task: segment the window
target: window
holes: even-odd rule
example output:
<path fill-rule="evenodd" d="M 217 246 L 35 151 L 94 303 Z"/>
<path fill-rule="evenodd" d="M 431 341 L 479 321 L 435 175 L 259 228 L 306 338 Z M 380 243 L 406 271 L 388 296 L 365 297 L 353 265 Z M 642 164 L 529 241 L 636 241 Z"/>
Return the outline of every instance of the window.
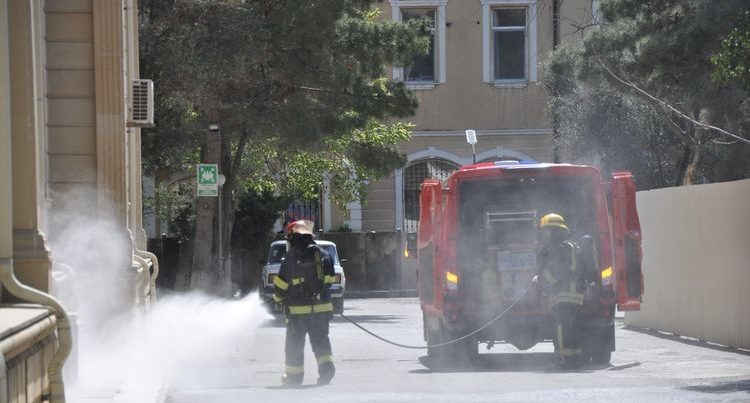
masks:
<path fill-rule="evenodd" d="M 397 21 L 405 21 L 426 18 L 432 22 L 432 35 L 429 54 L 416 56 L 408 66 L 393 66 L 393 79 L 404 81 L 409 88 L 416 89 L 432 89 L 435 85 L 446 81 L 445 29 L 445 8 L 448 0 L 391 0 L 392 12 L 392 20 Z"/>
<path fill-rule="evenodd" d="M 502 8 L 493 10 L 492 42 L 493 48 L 493 71 L 495 80 L 505 80 L 512 79 L 521 80 L 526 79 L 526 8 Z"/>
<path fill-rule="evenodd" d="M 404 81 L 409 82 L 435 82 L 435 61 L 436 57 L 435 46 L 435 9 L 405 8 L 401 10 L 402 14 L 401 19 L 405 22 L 411 20 L 428 19 L 431 23 L 431 27 L 432 36 L 430 39 L 430 48 L 428 54 L 415 56 L 412 63 L 404 68 Z"/>
<path fill-rule="evenodd" d="M 536 29 L 536 0 L 481 0 L 483 11 L 483 81 L 498 86 L 513 86 L 537 80 Z"/>

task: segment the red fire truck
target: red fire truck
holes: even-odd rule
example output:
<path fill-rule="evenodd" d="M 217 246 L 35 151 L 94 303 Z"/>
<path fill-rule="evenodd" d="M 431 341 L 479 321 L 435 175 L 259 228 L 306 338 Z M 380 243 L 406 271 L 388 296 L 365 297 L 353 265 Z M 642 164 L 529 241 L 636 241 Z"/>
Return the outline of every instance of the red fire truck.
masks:
<path fill-rule="evenodd" d="M 614 319 L 616 305 L 622 311 L 639 310 L 644 287 L 641 269 L 641 232 L 636 208 L 634 179 L 630 172 L 615 172 L 609 182 L 603 181 L 600 172 L 595 167 L 564 164 L 524 164 L 513 160 L 466 165 L 444 181 L 429 179 L 423 181 L 420 198 L 420 218 L 417 238 L 418 284 L 424 327 L 424 336 L 429 346 L 456 339 L 484 326 L 515 301 L 515 305 L 501 318 L 474 335 L 456 343 L 428 348 L 428 355 L 433 362 L 448 363 L 478 355 L 478 343 L 487 343 L 488 349 L 498 342 L 507 342 L 521 350 L 526 350 L 543 341 L 552 339 L 554 322 L 549 315 L 547 298 L 541 287 L 532 286 L 532 278 L 539 273 L 536 260 L 538 221 L 545 213 L 563 214 L 573 240 L 582 240 L 581 264 L 589 263 L 585 276 L 585 294 L 578 321 L 583 338 L 584 357 L 598 363 L 608 363 L 615 348 Z"/>

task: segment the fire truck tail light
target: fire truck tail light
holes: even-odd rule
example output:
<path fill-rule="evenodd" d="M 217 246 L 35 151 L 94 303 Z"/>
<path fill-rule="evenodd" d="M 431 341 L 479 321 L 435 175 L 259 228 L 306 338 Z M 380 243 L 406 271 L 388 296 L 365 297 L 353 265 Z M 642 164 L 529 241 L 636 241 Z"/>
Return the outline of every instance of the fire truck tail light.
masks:
<path fill-rule="evenodd" d="M 459 277 L 455 274 L 450 271 L 446 271 L 446 281 L 447 279 L 446 285 L 447 289 L 453 291 L 457 291 L 457 286 L 459 281 Z"/>
<path fill-rule="evenodd" d="M 611 284 L 613 271 L 612 267 L 610 266 L 602 271 L 601 274 L 602 281 L 603 285 L 607 285 Z"/>

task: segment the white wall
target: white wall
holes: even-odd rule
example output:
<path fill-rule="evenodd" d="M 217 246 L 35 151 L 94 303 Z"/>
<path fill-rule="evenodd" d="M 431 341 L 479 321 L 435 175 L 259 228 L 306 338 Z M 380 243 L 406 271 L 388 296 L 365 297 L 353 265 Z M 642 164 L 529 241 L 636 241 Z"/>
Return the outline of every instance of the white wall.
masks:
<path fill-rule="evenodd" d="M 625 322 L 629 325 L 656 329 L 735 347 L 750 348 L 750 210 L 750 180 L 664 189 L 637 193 L 637 201 L 643 236 L 643 268 L 645 280 L 645 293 L 641 312 L 627 312 Z"/>

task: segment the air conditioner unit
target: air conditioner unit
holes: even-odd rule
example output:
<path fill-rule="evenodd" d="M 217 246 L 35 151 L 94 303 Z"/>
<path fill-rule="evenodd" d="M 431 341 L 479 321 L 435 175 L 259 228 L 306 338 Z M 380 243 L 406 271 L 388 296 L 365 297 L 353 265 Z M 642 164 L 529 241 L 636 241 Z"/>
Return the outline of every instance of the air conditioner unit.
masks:
<path fill-rule="evenodd" d="M 135 127 L 150 127 L 154 126 L 154 88 L 152 80 L 142 79 L 134 79 L 131 84 L 131 99 L 129 107 L 128 126 Z"/>

